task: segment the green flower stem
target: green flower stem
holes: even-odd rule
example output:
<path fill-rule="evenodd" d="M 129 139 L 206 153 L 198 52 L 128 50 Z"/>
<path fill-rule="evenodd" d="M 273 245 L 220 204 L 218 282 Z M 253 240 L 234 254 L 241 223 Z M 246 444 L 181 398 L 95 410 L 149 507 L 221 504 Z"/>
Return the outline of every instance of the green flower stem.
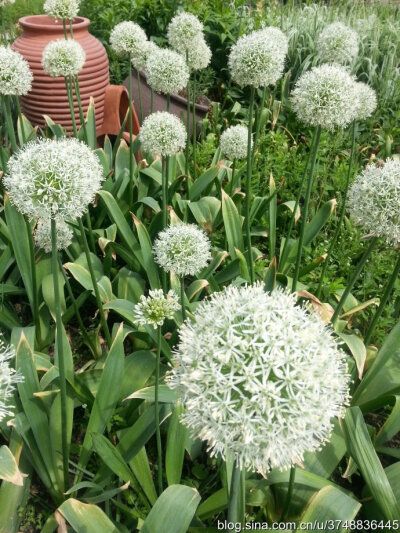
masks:
<path fill-rule="evenodd" d="M 12 116 L 11 110 L 10 99 L 11 98 L 8 94 L 3 96 L 5 116 L 6 121 L 7 131 L 13 152 L 17 152 L 18 148 L 15 132 Z"/>
<path fill-rule="evenodd" d="M 254 87 L 251 87 L 248 123 L 248 135 L 247 158 L 247 172 L 245 190 L 245 232 L 247 249 L 250 278 L 251 283 L 254 283 L 255 277 L 254 270 L 254 266 L 251 247 L 250 211 L 251 195 L 252 164 L 252 149 L 251 145 L 252 135 L 252 127 L 254 104 L 254 97 L 255 91 Z"/>
<path fill-rule="evenodd" d="M 371 253 L 377 242 L 377 237 L 371 237 L 369 245 L 362 256 L 355 270 L 340 299 L 331 320 L 332 324 L 335 325 L 343 308 L 343 306 L 346 300 L 363 269 L 365 265 L 371 254 Z"/>
<path fill-rule="evenodd" d="M 336 229 L 334 234 L 330 242 L 326 258 L 323 265 L 318 286 L 316 293 L 316 297 L 320 298 L 325 277 L 325 275 L 333 249 L 336 245 L 339 236 L 341 231 L 341 227 L 343 222 L 346 210 L 346 204 L 349 187 L 350 179 L 352 172 L 353 165 L 355 152 L 355 140 L 356 122 L 354 121 L 352 125 L 351 136 L 351 147 L 349 164 L 345 186 L 343 193 L 342 204 Z"/>
<path fill-rule="evenodd" d="M 73 31 L 72 20 L 69 20 L 69 23 L 70 35 L 73 40 L 74 36 Z"/>
<path fill-rule="evenodd" d="M 18 96 L 16 96 L 16 100 L 15 98 L 17 109 L 18 117 L 21 129 L 22 139 L 22 143 L 25 144 L 26 142 L 26 138 L 25 129 L 23 121 L 21 108 L 20 101 Z"/>
<path fill-rule="evenodd" d="M 306 226 L 313 181 L 314 170 L 317 157 L 321 133 L 321 127 L 317 126 L 315 133 L 315 139 L 308 178 L 301 224 L 300 231 L 295 267 L 292 286 L 292 292 L 296 291 L 297 284 L 300 270 L 300 266 L 302 255 L 305 231 Z"/>
<path fill-rule="evenodd" d="M 236 158 L 234 158 L 232 162 L 231 173 L 231 177 L 230 192 L 230 196 L 232 196 L 234 191 L 234 182 L 236 166 Z"/>
<path fill-rule="evenodd" d="M 64 37 L 67 41 L 68 38 L 66 22 L 66 19 L 63 19 L 62 21 L 63 27 Z"/>
<path fill-rule="evenodd" d="M 166 109 L 168 113 L 170 110 L 170 94 L 167 94 L 167 105 Z"/>
<path fill-rule="evenodd" d="M 290 472 L 288 487 L 288 490 L 283 509 L 282 514 L 280 520 L 281 522 L 285 521 L 288 515 L 289 510 L 294 488 L 295 477 L 296 473 L 296 465 L 295 465 L 291 467 Z"/>
<path fill-rule="evenodd" d="M 185 286 L 184 277 L 183 275 L 180 279 L 180 285 L 181 301 L 182 317 L 182 321 L 183 323 L 186 319 L 186 315 L 185 300 Z"/>
<path fill-rule="evenodd" d="M 140 118 L 140 122 L 142 125 L 143 119 L 143 110 L 142 103 L 141 84 L 141 77 L 139 69 L 137 69 L 137 75 L 138 95 L 139 102 Z"/>
<path fill-rule="evenodd" d="M 194 163 L 193 179 L 197 178 L 196 177 L 197 165 L 197 155 L 196 151 L 197 139 L 197 135 L 196 112 L 196 74 L 194 71 L 193 76 L 193 93 L 192 97 L 193 101 L 192 114 L 192 129 L 193 135 L 192 139 L 193 143 L 193 165 Z"/>
<path fill-rule="evenodd" d="M 259 107 L 257 114 L 257 120 L 255 134 L 253 142 L 253 153 L 252 155 L 254 160 L 257 144 L 260 134 L 261 121 L 262 113 L 267 95 L 268 88 L 264 86 L 263 91 L 263 93 L 261 101 L 261 105 Z"/>
<path fill-rule="evenodd" d="M 158 489 L 159 495 L 163 492 L 162 471 L 162 449 L 160 428 L 159 407 L 159 391 L 160 369 L 161 340 L 162 339 L 161 330 L 161 326 L 158 326 L 157 331 L 157 349 L 156 366 L 155 389 L 155 415 L 156 437 L 157 448 L 158 464 L 158 470 L 157 474 L 158 484 Z"/>
<path fill-rule="evenodd" d="M 32 289 L 33 297 L 32 308 L 33 316 L 35 327 L 35 333 L 36 339 L 40 340 L 40 325 L 39 310 L 37 288 L 37 282 L 36 267 L 34 245 L 32 231 L 30 223 L 27 217 L 24 215 L 25 222 L 29 245 L 29 250 L 30 264 L 32 280 Z"/>
<path fill-rule="evenodd" d="M 80 118 L 81 125 L 84 133 L 84 139 L 87 145 L 88 143 L 89 145 L 85 118 L 84 115 L 81 99 L 79 83 L 79 78 L 77 74 L 73 79 L 73 82 L 77 99 Z"/>
<path fill-rule="evenodd" d="M 150 90 L 150 111 L 151 115 L 153 113 L 154 105 L 154 91 L 152 87 Z"/>
<path fill-rule="evenodd" d="M 190 136 L 190 82 L 188 81 L 186 92 L 187 109 L 186 124 L 187 133 L 186 146 L 185 170 L 186 177 L 189 173 L 189 158 Z M 188 51 L 186 51 L 186 62 L 188 65 Z M 189 181 L 187 177 L 187 180 L 188 186 L 189 188 Z M 189 192 L 189 190 L 186 191 Z"/>
<path fill-rule="evenodd" d="M 400 256 L 399 256 L 395 265 L 395 266 L 386 286 L 378 307 L 368 328 L 364 338 L 364 343 L 367 347 L 375 330 L 378 321 L 382 314 L 384 308 L 386 304 L 393 289 L 394 285 L 398 278 L 400 271 Z"/>
<path fill-rule="evenodd" d="M 92 250 L 95 254 L 96 249 L 95 242 L 91 220 L 89 211 L 88 209 L 85 216 L 88 229 L 91 252 Z"/>
<path fill-rule="evenodd" d="M 58 360 L 60 387 L 61 413 L 61 431 L 63 460 L 64 488 L 65 492 L 69 487 L 69 471 L 68 467 L 69 457 L 69 447 L 67 433 L 67 428 L 68 424 L 67 417 L 67 409 L 66 405 L 67 399 L 67 392 L 64 355 L 63 350 L 63 339 L 62 332 L 63 326 L 62 321 L 59 289 L 58 274 L 58 255 L 56 229 L 56 221 L 52 218 L 51 223 L 52 261 L 52 268 L 54 292 L 54 297 L 56 320 L 56 339 Z"/>
<path fill-rule="evenodd" d="M 129 57 L 128 78 L 129 111 L 128 117 L 129 123 L 129 193 L 128 202 L 129 206 L 132 206 L 133 200 L 133 191 L 134 187 L 133 172 L 133 156 L 134 158 L 133 149 L 133 122 L 132 99 L 132 68 L 131 57 Z"/>
<path fill-rule="evenodd" d="M 67 77 L 64 77 L 65 83 L 65 85 L 67 93 L 71 116 L 73 129 L 73 134 L 75 138 L 78 138 L 78 134 L 75 116 L 75 113 L 73 100 L 72 83 L 70 85 L 70 83 Z"/>
<path fill-rule="evenodd" d="M 162 229 L 166 228 L 168 224 L 168 213 L 167 209 L 168 195 L 168 156 L 163 156 L 161 161 L 162 165 Z M 162 284 L 165 295 L 167 292 L 167 276 L 166 272 L 162 268 Z"/>
<path fill-rule="evenodd" d="M 79 225 L 84 249 L 93 286 L 96 300 L 100 316 L 100 321 L 102 325 L 108 347 L 111 347 L 112 342 L 103 307 L 101 300 L 97 282 L 94 271 L 89 248 L 84 227 L 81 219 L 79 219 Z"/>
<path fill-rule="evenodd" d="M 234 463 L 232 475 L 228 506 L 228 517 L 227 515 L 228 522 L 244 524 L 245 502 L 245 471 L 241 469 Z"/>

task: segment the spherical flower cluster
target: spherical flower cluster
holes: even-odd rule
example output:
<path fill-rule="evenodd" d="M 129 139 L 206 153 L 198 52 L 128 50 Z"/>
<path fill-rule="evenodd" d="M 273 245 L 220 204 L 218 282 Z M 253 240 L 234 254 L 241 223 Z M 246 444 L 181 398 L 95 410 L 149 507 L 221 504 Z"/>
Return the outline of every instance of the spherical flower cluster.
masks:
<path fill-rule="evenodd" d="M 83 215 L 87 208 L 88 204 L 92 202 L 103 181 L 103 172 L 102 167 L 95 153 L 84 143 L 72 138 L 62 138 L 58 140 L 44 139 L 28 143 L 18 152 L 14 154 L 8 163 L 8 174 L 3 180 L 5 188 L 12 202 L 20 212 L 31 218 L 47 219 L 52 218 L 66 218 L 74 220 Z"/>
<path fill-rule="evenodd" d="M 359 38 L 357 32 L 340 22 L 336 22 L 325 27 L 319 36 L 317 44 L 319 55 L 323 61 L 328 63 L 345 64 L 351 63 L 358 54 L 359 44 Z"/>
<path fill-rule="evenodd" d="M 76 41 L 72 39 L 59 39 L 50 42 L 44 49 L 42 57 L 42 64 L 43 68 L 48 75 L 52 77 L 57 77 L 62 76 L 66 77 L 71 76 L 76 76 L 83 67 L 85 63 L 86 55 L 81 45 Z"/>
<path fill-rule="evenodd" d="M 0 46 L 0 94 L 5 95 L 26 95 L 31 89 L 33 77 L 29 65 L 25 59 L 17 52 L 8 47 Z"/>
<path fill-rule="evenodd" d="M 173 155 L 180 151 L 186 145 L 186 130 L 182 122 L 173 114 L 159 111 L 148 116 L 143 122 L 140 133 L 140 138 L 143 149 L 147 152 L 164 156 Z"/>
<path fill-rule="evenodd" d="M 230 127 L 222 133 L 220 141 L 220 146 L 223 154 L 230 159 L 242 159 L 247 157 L 248 133 L 248 128 L 242 125 L 237 125 Z"/>
<path fill-rule="evenodd" d="M 196 275 L 207 265 L 211 258 L 210 246 L 210 241 L 205 232 L 194 224 L 179 223 L 171 226 L 160 232 L 153 248 L 156 262 L 167 272 L 173 272 L 179 276 Z"/>
<path fill-rule="evenodd" d="M 357 120 L 363 120 L 371 116 L 374 112 L 377 106 L 377 101 L 376 92 L 371 87 L 366 84 L 362 82 L 356 82 L 357 101 L 356 116 Z"/>
<path fill-rule="evenodd" d="M 50 253 L 52 250 L 51 225 L 51 219 L 45 219 L 43 220 L 39 220 L 35 230 L 35 243 L 38 248 L 43 249 L 46 253 Z M 56 234 L 57 250 L 65 250 L 71 243 L 73 232 L 66 222 L 62 219 L 56 218 Z"/>
<path fill-rule="evenodd" d="M 348 202 L 348 207 L 351 217 L 355 223 L 361 227 L 364 232 L 375 236 L 384 238 L 388 244 L 398 247 L 400 243 L 400 159 L 387 159 L 383 166 L 373 165 L 368 166 L 356 179 L 350 188 Z"/>
<path fill-rule="evenodd" d="M 339 349 L 330 329 L 315 313 L 311 314 L 303 307 L 296 305 L 296 296 L 278 289 L 266 294 L 262 282 L 251 286 L 238 287 L 230 286 L 222 292 L 212 294 L 211 298 L 200 303 L 196 310 L 193 321 L 184 323 L 180 330 L 180 341 L 173 358 L 175 365 L 167 380 L 169 385 L 180 393 L 186 410 L 181 419 L 190 429 L 193 436 L 207 441 L 211 454 L 225 458 L 228 453 L 235 457 L 240 467 L 265 474 L 272 468 L 286 469 L 302 460 L 305 452 L 319 450 L 329 438 L 332 428 L 332 418 L 343 415 L 348 401 L 348 387 L 349 377 L 344 353 Z"/>
<path fill-rule="evenodd" d="M 188 48 L 187 53 L 187 63 L 190 71 L 194 71 L 199 70 L 206 68 L 209 64 L 211 59 L 211 50 L 205 41 L 203 37 L 201 37 L 194 41 L 192 47 Z"/>
<path fill-rule="evenodd" d="M 78 15 L 80 0 L 46 0 L 43 7 L 46 14 L 51 17 L 62 20 L 72 20 Z"/>
<path fill-rule="evenodd" d="M 140 69 L 144 68 L 147 56 L 148 42 L 146 34 L 138 24 L 130 21 L 125 21 L 116 25 L 113 29 L 110 36 L 110 42 L 111 48 L 115 51 L 117 55 L 129 55 L 132 62 L 136 69 Z"/>
<path fill-rule="evenodd" d="M 331 130 L 337 127 L 346 127 L 355 117 L 358 99 L 356 85 L 353 78 L 343 67 L 325 64 L 313 68 L 302 75 L 296 84 L 291 97 L 292 106 L 299 120 L 308 125 L 317 126 Z"/>
<path fill-rule="evenodd" d="M 15 353 L 11 346 L 6 346 L 2 339 L 0 337 L 0 423 L 5 417 L 13 415 L 13 409 L 9 402 L 15 389 L 16 384 L 23 381 L 22 377 L 10 366 L 10 360 L 15 357 Z"/>
<path fill-rule="evenodd" d="M 146 297 L 142 295 L 139 303 L 134 306 L 135 321 L 140 325 L 150 325 L 156 329 L 158 326 L 162 326 L 165 320 L 173 318 L 174 312 L 180 308 L 178 296 L 173 290 L 168 291 L 166 297 L 161 289 L 149 291 L 149 295 Z"/>
<path fill-rule="evenodd" d="M 233 79 L 238 85 L 242 86 L 265 87 L 275 83 L 282 75 L 284 66 L 285 58 L 288 48 L 287 40 L 285 36 L 278 28 L 267 27 L 260 30 L 254 31 L 248 35 L 242 36 L 232 48 L 229 56 L 228 65 Z"/>
<path fill-rule="evenodd" d="M 189 78 L 189 69 L 183 56 L 171 50 L 161 48 L 149 55 L 146 64 L 147 82 L 154 91 L 165 94 L 177 93 L 187 86 Z"/>
<path fill-rule="evenodd" d="M 178 52 L 182 54 L 193 47 L 193 42 L 203 35 L 203 26 L 199 19 L 194 14 L 183 12 L 174 16 L 168 26 L 168 31 L 167 33 L 170 46 Z"/>

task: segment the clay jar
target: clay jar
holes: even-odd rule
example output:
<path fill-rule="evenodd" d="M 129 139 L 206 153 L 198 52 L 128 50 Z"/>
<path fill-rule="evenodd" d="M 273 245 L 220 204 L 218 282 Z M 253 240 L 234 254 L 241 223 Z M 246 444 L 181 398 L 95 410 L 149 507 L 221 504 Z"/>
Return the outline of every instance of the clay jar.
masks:
<path fill-rule="evenodd" d="M 50 41 L 64 38 L 62 22 L 44 15 L 22 17 L 19 22 L 23 32 L 12 45 L 13 49 L 19 52 L 28 61 L 34 77 L 31 91 L 25 96 L 21 97 L 21 104 L 23 112 L 33 125 L 45 126 L 43 115 L 48 115 L 55 123 L 60 124 L 70 132 L 72 131 L 72 123 L 64 79 L 63 77 L 53 78 L 45 74 L 41 63 L 43 50 Z M 85 64 L 79 75 L 79 81 L 82 105 L 85 114 L 91 97 L 94 97 L 97 126 L 102 125 L 104 114 L 104 99 L 106 88 L 109 83 L 109 66 L 107 54 L 102 44 L 88 32 L 90 22 L 88 18 L 76 17 L 72 23 L 73 37 L 83 48 L 86 54 Z M 80 125 L 78 106 L 74 96 L 75 118 Z M 68 37 L 70 37 L 70 32 L 68 24 Z"/>

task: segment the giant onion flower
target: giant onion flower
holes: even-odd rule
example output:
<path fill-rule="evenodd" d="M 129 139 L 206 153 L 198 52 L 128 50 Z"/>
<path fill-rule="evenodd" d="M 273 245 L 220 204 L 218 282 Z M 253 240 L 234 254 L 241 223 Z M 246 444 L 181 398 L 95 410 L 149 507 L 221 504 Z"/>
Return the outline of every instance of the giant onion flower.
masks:
<path fill-rule="evenodd" d="M 171 50 L 163 49 L 160 48 L 149 55 L 146 64 L 147 82 L 154 91 L 165 94 L 170 94 L 178 92 L 186 87 L 189 79 L 189 69 L 183 56 Z"/>
<path fill-rule="evenodd" d="M 149 295 L 146 297 L 142 295 L 139 302 L 134 306 L 133 312 L 135 317 L 135 321 L 140 325 L 149 325 L 156 329 L 158 326 L 162 326 L 164 322 L 167 318 L 173 318 L 175 311 L 179 309 L 180 306 L 177 294 L 172 290 L 168 291 L 167 295 L 164 295 L 162 288 L 153 291 L 149 291 Z"/>
<path fill-rule="evenodd" d="M 39 220 L 35 230 L 34 239 L 35 237 L 35 243 L 37 247 L 43 249 L 46 253 L 50 253 L 52 249 L 51 223 L 51 219 L 46 219 L 44 220 Z M 71 243 L 73 232 L 66 222 L 62 219 L 57 218 L 56 223 L 56 244 L 58 250 L 65 250 Z"/>
<path fill-rule="evenodd" d="M 111 47 L 117 55 L 128 55 L 134 66 L 139 69 L 143 68 L 146 60 L 148 45 L 147 37 L 143 29 L 136 23 L 129 21 L 125 21 L 116 25 L 113 29 L 110 36 L 110 43 Z"/>
<path fill-rule="evenodd" d="M 84 143 L 72 138 L 63 138 L 58 140 L 52 140 L 44 139 L 27 143 L 21 150 L 13 155 L 8 163 L 8 175 L 3 179 L 5 188 L 12 202 L 20 212 L 31 218 L 47 219 L 52 218 L 60 218 L 77 219 L 86 211 L 87 205 L 93 201 L 103 181 L 103 172 L 102 167 L 97 157 L 91 149 Z"/>
<path fill-rule="evenodd" d="M 240 38 L 232 48 L 229 57 L 228 64 L 231 75 L 233 79 L 238 85 L 242 86 L 265 87 L 274 83 L 281 77 L 288 48 L 286 36 L 277 28 L 271 27 L 267 27 L 253 32 Z"/>
<path fill-rule="evenodd" d="M 355 86 L 357 94 L 356 117 L 359 120 L 363 120 L 371 116 L 375 110 L 377 106 L 377 99 L 375 90 L 366 84 L 362 82 L 356 82 Z"/>
<path fill-rule="evenodd" d="M 167 34 L 169 43 L 171 47 L 181 54 L 185 54 L 187 50 L 191 49 L 195 40 L 202 36 L 203 26 L 199 19 L 193 14 L 182 12 L 173 17 L 168 26 Z"/>
<path fill-rule="evenodd" d="M 10 403 L 11 398 L 15 389 L 17 383 L 22 382 L 23 378 L 10 366 L 10 360 L 15 357 L 15 353 L 11 346 L 6 346 L 2 339 L 0 337 L 0 422 L 7 417 L 13 415 L 13 408 Z"/>
<path fill-rule="evenodd" d="M 175 366 L 168 378 L 169 385 L 180 393 L 186 410 L 181 420 L 190 430 L 193 437 L 206 440 L 211 454 L 226 458 L 227 454 L 235 456 L 239 467 L 266 474 L 271 468 L 286 469 L 303 460 L 305 452 L 319 450 L 330 437 L 333 418 L 342 416 L 348 401 L 348 387 L 349 377 L 344 353 L 339 349 L 330 329 L 315 313 L 310 314 L 304 307 L 296 306 L 296 296 L 278 289 L 266 294 L 262 282 L 251 286 L 238 287 L 230 286 L 222 292 L 213 293 L 210 299 L 203 301 L 196 309 L 193 322 L 185 321 L 180 330 L 180 341 L 173 358 Z"/>
<path fill-rule="evenodd" d="M 154 154 L 158 154 L 164 156 L 173 155 L 180 151 L 185 146 L 186 140 L 186 130 L 182 122 L 174 114 L 159 111 L 149 115 L 144 121 L 140 133 L 140 138 L 143 149 L 148 152 Z"/>
<path fill-rule="evenodd" d="M 209 64 L 211 59 L 211 50 L 205 41 L 203 37 L 201 37 L 194 41 L 193 41 L 192 45 L 187 51 L 187 63 L 190 71 L 194 71 L 199 70 L 206 68 Z"/>
<path fill-rule="evenodd" d="M 359 38 L 357 32 L 340 22 L 336 22 L 326 26 L 319 36 L 317 43 L 318 51 L 319 55 L 323 61 L 328 63 L 345 64 L 351 63 L 358 54 L 359 44 Z"/>
<path fill-rule="evenodd" d="M 57 77 L 62 76 L 66 77 L 71 76 L 76 76 L 84 66 L 86 55 L 81 45 L 76 41 L 72 39 L 57 39 L 59 40 L 50 41 L 43 51 L 42 60 L 42 64 L 43 68 L 48 75 L 52 77 Z"/>
<path fill-rule="evenodd" d="M 22 55 L 8 47 L 0 46 L 0 94 L 5 95 L 26 95 L 31 89 L 33 76 L 28 63 L 22 56 Z"/>
<path fill-rule="evenodd" d="M 46 0 L 43 7 L 45 12 L 47 15 L 56 19 L 72 21 L 78 14 L 80 2 L 80 0 Z"/>
<path fill-rule="evenodd" d="M 247 156 L 248 134 L 248 128 L 242 125 L 238 125 L 230 127 L 222 133 L 220 141 L 220 145 L 222 153 L 227 157 L 231 159 L 242 159 Z"/>
<path fill-rule="evenodd" d="M 153 250 L 155 255 L 155 260 L 166 272 L 173 272 L 179 276 L 196 275 L 204 268 L 211 259 L 210 246 L 210 241 L 204 231 L 194 224 L 179 223 L 171 226 L 159 233 L 158 237 L 154 244 Z"/>
<path fill-rule="evenodd" d="M 313 68 L 302 75 L 297 82 L 291 96 L 292 106 L 299 120 L 307 125 L 318 126 L 331 130 L 340 127 L 346 127 L 355 117 L 358 99 L 357 88 L 353 78 L 342 66 L 324 64 Z"/>
<path fill-rule="evenodd" d="M 349 190 L 348 207 L 351 217 L 356 225 L 360 226 L 365 233 L 384 238 L 388 244 L 398 247 L 400 243 L 400 159 L 387 159 L 383 165 L 369 165 L 356 179 Z"/>

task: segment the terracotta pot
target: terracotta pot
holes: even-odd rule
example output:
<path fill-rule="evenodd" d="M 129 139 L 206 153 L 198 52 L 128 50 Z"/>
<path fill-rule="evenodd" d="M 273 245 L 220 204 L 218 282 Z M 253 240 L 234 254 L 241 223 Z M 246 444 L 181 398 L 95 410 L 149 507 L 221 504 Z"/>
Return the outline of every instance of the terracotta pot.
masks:
<path fill-rule="evenodd" d="M 151 88 L 147 83 L 147 79 L 145 73 L 141 71 L 140 78 L 141 94 L 143 115 L 143 119 L 149 115 L 151 110 Z M 187 99 L 177 94 L 171 94 L 170 103 L 170 112 L 182 119 L 186 126 L 187 104 Z M 196 113 L 197 135 L 200 133 L 200 122 L 207 116 L 211 102 L 206 98 L 206 104 L 196 104 Z M 153 103 L 153 112 L 160 111 L 165 111 L 167 107 L 167 99 L 165 95 L 154 92 Z M 136 72 L 132 76 L 132 95 L 137 114 L 140 121 L 140 109 L 138 83 Z M 123 84 L 128 89 L 128 77 Z M 192 118 L 190 121 L 190 131 L 192 136 Z"/>
<path fill-rule="evenodd" d="M 28 62 L 33 73 L 34 78 L 31 91 L 28 95 L 21 97 L 22 111 L 34 125 L 45 126 L 43 115 L 49 115 L 54 122 L 62 125 L 68 132 L 72 132 L 72 123 L 65 85 L 63 77 L 53 78 L 47 75 L 44 71 L 41 64 L 42 54 L 45 47 L 52 40 L 64 38 L 62 23 L 45 15 L 22 17 L 19 21 L 24 33 L 12 44 L 13 49 L 21 53 Z M 95 102 L 96 121 L 98 125 L 102 125 L 104 114 L 104 100 L 106 89 L 109 83 L 109 66 L 107 54 L 102 44 L 88 32 L 89 19 L 81 17 L 76 17 L 72 24 L 74 39 L 80 43 L 86 54 L 86 61 L 84 67 L 79 75 L 80 90 L 83 109 L 85 113 L 92 95 Z M 74 97 L 74 105 L 77 124 L 80 123 L 77 103 Z"/>

